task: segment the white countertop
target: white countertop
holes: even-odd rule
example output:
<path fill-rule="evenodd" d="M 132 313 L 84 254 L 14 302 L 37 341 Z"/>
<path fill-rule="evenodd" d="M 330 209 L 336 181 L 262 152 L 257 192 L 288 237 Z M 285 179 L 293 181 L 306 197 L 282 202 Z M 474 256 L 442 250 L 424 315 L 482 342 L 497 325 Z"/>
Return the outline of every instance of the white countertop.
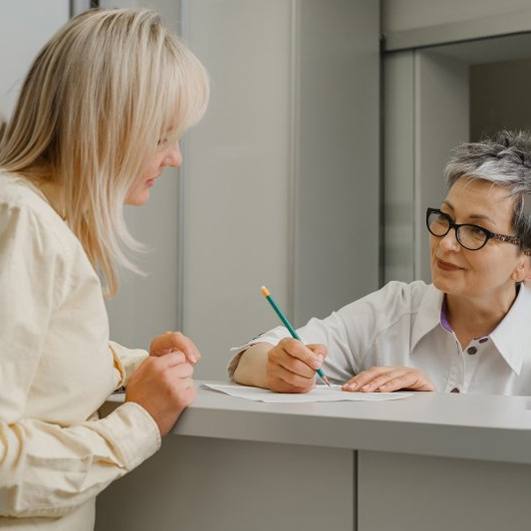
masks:
<path fill-rule="evenodd" d="M 429 393 L 416 393 L 410 398 L 381 402 L 349 402 L 286 404 L 268 404 L 235 398 L 213 391 L 200 388 L 195 402 L 184 412 L 173 431 L 176 435 L 307 445 L 358 450 L 367 450 L 524 463 L 531 463 L 531 397 L 518 397 Z"/>

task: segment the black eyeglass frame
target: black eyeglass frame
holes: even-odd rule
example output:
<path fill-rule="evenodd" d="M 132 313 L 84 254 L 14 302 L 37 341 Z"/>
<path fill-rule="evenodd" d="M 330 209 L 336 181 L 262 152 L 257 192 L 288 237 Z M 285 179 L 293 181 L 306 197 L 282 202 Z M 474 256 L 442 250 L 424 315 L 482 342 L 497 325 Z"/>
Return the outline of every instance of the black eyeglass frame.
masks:
<path fill-rule="evenodd" d="M 455 230 L 456 239 L 463 248 L 473 251 L 482 249 L 490 239 L 495 239 L 499 241 L 510 243 L 521 247 L 521 241 L 518 237 L 496 233 L 493 232 L 481 226 L 473 224 L 458 224 L 453 221 L 450 216 L 439 209 L 431 208 L 427 208 L 426 215 L 426 226 L 428 230 L 433 236 L 443 238 L 449 233 L 452 228 Z M 479 230 L 485 234 L 485 241 L 480 247 L 474 248 L 468 247 L 461 242 L 459 236 L 459 228 L 464 226 L 471 227 Z M 429 216 L 434 213 L 435 213 L 447 219 L 449 224 L 448 229 L 444 234 L 436 234 L 431 231 L 429 224 Z M 531 250 L 523 250 L 524 254 L 531 256 Z"/>

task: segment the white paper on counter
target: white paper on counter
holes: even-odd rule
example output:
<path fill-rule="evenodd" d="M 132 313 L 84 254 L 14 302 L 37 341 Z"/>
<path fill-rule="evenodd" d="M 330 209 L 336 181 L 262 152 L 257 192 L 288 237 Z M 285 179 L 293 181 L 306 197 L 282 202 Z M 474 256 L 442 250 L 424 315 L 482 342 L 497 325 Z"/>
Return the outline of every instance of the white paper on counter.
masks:
<path fill-rule="evenodd" d="M 332 385 L 330 389 L 327 385 L 317 385 L 313 390 L 308 393 L 301 394 L 285 393 L 278 393 L 264 389 L 234 384 L 209 384 L 203 383 L 202 386 L 206 388 L 221 392 L 234 397 L 250 400 L 271 403 L 300 403 L 323 402 L 348 401 L 378 401 L 399 399 L 408 397 L 413 394 L 409 392 L 378 393 L 347 392 L 341 390 L 341 386 L 337 385 Z"/>

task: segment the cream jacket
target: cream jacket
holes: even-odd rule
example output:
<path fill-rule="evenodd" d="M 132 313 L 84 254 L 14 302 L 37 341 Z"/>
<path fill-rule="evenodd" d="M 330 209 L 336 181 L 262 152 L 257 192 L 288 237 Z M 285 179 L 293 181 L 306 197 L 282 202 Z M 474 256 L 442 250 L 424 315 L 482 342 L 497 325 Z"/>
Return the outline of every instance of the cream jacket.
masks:
<path fill-rule="evenodd" d="M 105 418 L 99 420 L 97 410 L 113 390 L 126 384 L 129 376 L 148 354 L 142 350 L 130 350 L 109 341 L 109 325 L 100 282 L 79 241 L 37 188 L 21 178 L 0 171 L 0 528 L 82 531 L 93 529 L 95 496 L 111 482 L 125 474 L 154 453 L 160 446 L 160 434 L 154 419 L 138 404 L 126 402 Z"/>

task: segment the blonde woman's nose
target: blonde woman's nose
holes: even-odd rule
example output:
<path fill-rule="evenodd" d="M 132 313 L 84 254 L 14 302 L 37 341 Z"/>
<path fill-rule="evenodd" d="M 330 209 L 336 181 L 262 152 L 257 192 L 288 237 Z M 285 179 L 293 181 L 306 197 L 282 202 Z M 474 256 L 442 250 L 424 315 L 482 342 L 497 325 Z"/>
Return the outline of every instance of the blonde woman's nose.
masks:
<path fill-rule="evenodd" d="M 178 167 L 182 164 L 182 154 L 180 149 L 180 145 L 177 143 L 169 149 L 167 154 L 164 160 L 164 164 L 167 166 Z"/>

